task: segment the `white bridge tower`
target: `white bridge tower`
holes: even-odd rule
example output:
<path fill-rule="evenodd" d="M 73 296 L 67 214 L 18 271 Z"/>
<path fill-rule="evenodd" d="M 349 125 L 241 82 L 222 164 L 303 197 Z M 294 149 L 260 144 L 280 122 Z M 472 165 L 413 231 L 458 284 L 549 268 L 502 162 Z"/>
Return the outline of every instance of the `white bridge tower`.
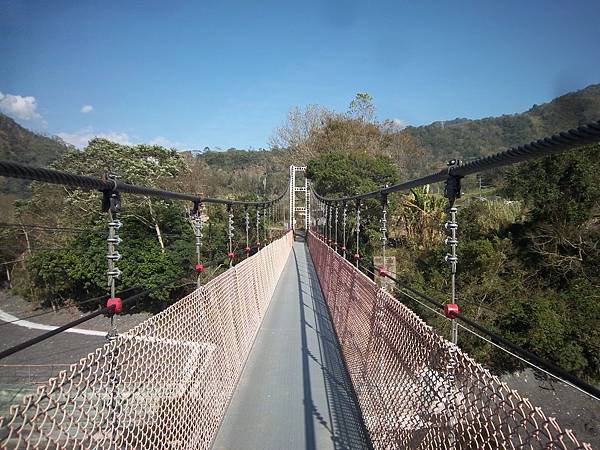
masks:
<path fill-rule="evenodd" d="M 306 172 L 306 166 L 298 166 L 290 165 L 289 188 L 290 202 L 290 225 L 293 230 L 298 229 L 297 216 L 301 216 L 304 221 L 304 229 L 308 232 L 310 221 L 310 209 L 309 186 L 309 180 L 303 175 L 304 182 L 299 185 L 296 183 L 299 181 L 296 172 Z"/>

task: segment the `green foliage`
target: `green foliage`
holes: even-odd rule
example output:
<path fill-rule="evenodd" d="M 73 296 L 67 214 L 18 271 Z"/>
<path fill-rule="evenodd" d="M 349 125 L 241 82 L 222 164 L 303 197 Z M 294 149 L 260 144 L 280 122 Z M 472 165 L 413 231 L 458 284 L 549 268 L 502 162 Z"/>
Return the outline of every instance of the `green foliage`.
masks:
<path fill-rule="evenodd" d="M 334 197 L 351 195 L 362 192 L 372 191 L 397 179 L 397 171 L 391 159 L 383 156 L 377 157 L 363 153 L 354 153 L 330 152 L 322 154 L 308 163 L 306 173 L 317 192 L 326 192 L 328 196 Z M 361 247 L 359 253 L 369 260 L 376 249 L 379 238 L 379 218 L 381 214 L 381 207 L 378 199 L 370 199 L 363 202 L 362 219 Z M 349 205 L 348 224 L 349 230 L 355 223 L 352 212 L 355 205 Z M 348 248 L 356 252 L 355 240 L 350 240 Z"/>
<path fill-rule="evenodd" d="M 599 146 L 570 152 L 521 165 L 507 172 L 503 194 L 509 199 L 481 200 L 471 199 L 459 205 L 458 296 L 463 313 L 511 340 L 582 378 L 595 382 L 600 381 L 600 295 L 598 289 L 600 285 L 600 227 L 598 222 L 600 203 L 600 175 Z M 398 251 L 401 279 L 442 300 L 449 297 L 449 269 L 443 261 L 446 250 L 440 239 L 419 248 L 400 247 Z M 460 346 L 496 372 L 505 372 L 523 367 L 515 359 L 462 332 Z M 416 305 L 410 305 L 444 333 L 446 325 L 424 312 Z M 401 202 L 395 216 L 401 216 L 409 204 Z M 413 202 L 425 205 L 421 193 Z"/>
<path fill-rule="evenodd" d="M 356 193 L 370 191 L 383 186 L 396 180 L 398 175 L 391 159 L 383 156 L 379 157 L 358 153 L 346 154 L 339 152 L 331 152 L 322 155 L 310 161 L 307 166 L 306 176 L 311 179 L 317 192 L 326 192 L 331 196 L 352 195 Z"/>
<path fill-rule="evenodd" d="M 507 181 L 505 191 L 505 195 L 512 198 L 517 198 L 526 202 L 532 209 L 531 215 L 534 222 L 549 221 L 580 225 L 590 219 L 592 214 L 598 211 L 598 198 L 600 198 L 600 146 L 593 146 L 586 149 L 580 149 L 536 161 L 510 169 L 507 173 Z"/>
<path fill-rule="evenodd" d="M 85 233 L 51 235 L 47 232 L 33 233 L 30 238 L 36 248 L 39 244 L 42 248 L 27 259 L 26 268 L 32 284 L 31 289 L 21 290 L 24 295 L 55 304 L 69 300 L 75 302 L 106 293 L 106 214 L 100 211 L 100 197 L 98 193 L 76 190 L 72 191 L 46 184 L 34 183 L 31 199 L 21 202 L 19 209 L 20 217 L 24 222 L 63 227 L 85 228 Z M 138 286 L 149 288 L 189 275 L 194 253 L 191 231 L 180 206 L 174 202 L 124 195 L 119 217 L 124 225 L 118 232 L 123 241 L 117 250 L 123 255 L 117 266 L 123 271 L 118 283 L 119 290 Z M 186 163 L 177 152 L 157 146 L 140 145 L 126 146 L 95 138 L 83 151 L 64 154 L 54 165 L 61 170 L 98 177 L 108 173 L 117 174 L 121 180 L 149 186 L 177 188 L 178 178 L 188 170 Z M 160 309 L 169 298 L 169 291 L 153 292 L 145 308 Z M 163 249 L 158 238 L 157 227 L 160 231 L 164 245 Z M 51 249 L 45 248 L 50 239 L 53 245 Z"/>

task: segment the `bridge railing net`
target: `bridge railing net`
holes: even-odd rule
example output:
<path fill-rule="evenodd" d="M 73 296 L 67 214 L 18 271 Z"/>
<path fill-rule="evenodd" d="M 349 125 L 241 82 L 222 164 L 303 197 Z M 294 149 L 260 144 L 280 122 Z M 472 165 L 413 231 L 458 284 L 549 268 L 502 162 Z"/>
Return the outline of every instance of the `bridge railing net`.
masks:
<path fill-rule="evenodd" d="M 37 394 L 26 396 L 21 404 L 11 406 L 10 416 L 0 419 L 0 448 L 176 448 L 205 449 L 209 448 L 219 426 L 291 248 L 294 236 L 289 233 L 235 266 L 163 311 L 98 349 L 39 388 Z"/>
<path fill-rule="evenodd" d="M 462 351 L 439 335 L 412 311 L 382 289 L 312 233 L 309 237 L 309 248 L 360 406 L 366 426 L 375 449 L 526 449 L 530 448 L 565 449 L 592 449 L 588 444 L 580 444 L 571 431 L 562 429 L 558 423 L 476 363 Z"/>

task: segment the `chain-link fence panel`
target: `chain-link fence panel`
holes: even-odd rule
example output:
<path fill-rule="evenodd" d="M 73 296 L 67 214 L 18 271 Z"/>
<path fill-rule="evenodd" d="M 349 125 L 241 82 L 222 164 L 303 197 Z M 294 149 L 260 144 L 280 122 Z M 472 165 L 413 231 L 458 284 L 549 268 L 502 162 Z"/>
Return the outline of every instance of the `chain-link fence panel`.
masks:
<path fill-rule="evenodd" d="M 147 448 L 208 449 L 220 424 L 292 246 L 293 234 L 289 232 L 284 236 L 214 279 L 160 313 L 100 348 L 38 388 L 37 393 L 25 396 L 22 403 L 12 406 L 9 416 L 0 418 L 0 448 Z"/>
<path fill-rule="evenodd" d="M 558 423 L 491 374 L 459 349 L 438 334 L 412 311 L 388 293 L 378 288 L 375 283 L 311 232 L 309 239 L 309 248 L 362 412 L 365 423 L 375 449 L 592 449 L 589 444 L 580 443 L 572 431 L 562 429 Z"/>

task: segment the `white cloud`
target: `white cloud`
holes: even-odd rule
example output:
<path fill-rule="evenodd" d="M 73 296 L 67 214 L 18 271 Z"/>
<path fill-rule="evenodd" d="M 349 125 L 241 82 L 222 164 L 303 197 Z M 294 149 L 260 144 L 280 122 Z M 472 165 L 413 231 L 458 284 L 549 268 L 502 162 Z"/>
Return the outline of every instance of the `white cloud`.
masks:
<path fill-rule="evenodd" d="M 393 118 L 391 120 L 395 127 L 399 128 L 401 130 L 405 128 L 406 128 L 407 124 L 402 120 L 398 118 Z"/>
<path fill-rule="evenodd" d="M 173 148 L 182 149 L 188 146 L 184 143 L 175 141 L 175 142 L 172 141 L 162 136 L 158 136 L 148 142 L 151 145 L 157 145 L 162 146 L 168 148 Z"/>
<path fill-rule="evenodd" d="M 92 138 L 103 138 L 120 144 L 129 145 L 134 145 L 129 135 L 124 132 L 95 132 L 92 127 L 87 127 L 72 133 L 58 133 L 58 136 L 66 142 L 71 144 L 79 148 L 85 147 Z"/>
<path fill-rule="evenodd" d="M 81 108 L 80 112 L 86 114 L 92 112 L 94 108 L 93 107 L 92 105 L 85 105 Z"/>
<path fill-rule="evenodd" d="M 24 96 L 8 94 L 4 94 L 0 91 L 0 110 L 10 116 L 27 121 L 37 119 L 41 119 L 42 117 L 37 111 L 37 105 L 35 97 L 31 96 Z"/>
<path fill-rule="evenodd" d="M 71 133 L 64 132 L 58 133 L 58 136 L 66 142 L 71 144 L 79 148 L 85 147 L 92 138 L 101 138 L 125 145 L 135 145 L 143 143 L 135 141 L 127 132 L 117 132 L 113 131 L 107 132 L 97 132 L 90 126 Z M 174 142 L 162 136 L 158 136 L 148 142 L 151 145 L 159 145 L 164 147 L 181 149 L 187 147 L 186 144 L 179 142 Z"/>

